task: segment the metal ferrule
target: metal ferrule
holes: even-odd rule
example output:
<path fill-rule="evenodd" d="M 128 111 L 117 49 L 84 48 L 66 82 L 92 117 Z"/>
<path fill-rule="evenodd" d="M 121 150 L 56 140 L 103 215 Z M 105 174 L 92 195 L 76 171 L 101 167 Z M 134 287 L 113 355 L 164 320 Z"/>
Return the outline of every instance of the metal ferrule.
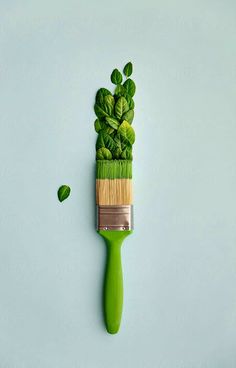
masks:
<path fill-rule="evenodd" d="M 131 205 L 98 205 L 97 208 L 97 230 L 132 230 L 133 228 L 133 206 Z"/>

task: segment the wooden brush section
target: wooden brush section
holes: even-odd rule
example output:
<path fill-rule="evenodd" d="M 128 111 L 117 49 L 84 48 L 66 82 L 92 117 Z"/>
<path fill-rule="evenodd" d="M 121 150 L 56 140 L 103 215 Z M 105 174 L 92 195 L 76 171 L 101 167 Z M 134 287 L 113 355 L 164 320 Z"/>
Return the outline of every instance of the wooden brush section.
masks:
<path fill-rule="evenodd" d="M 96 179 L 96 205 L 129 205 L 133 203 L 132 192 L 132 179 Z"/>

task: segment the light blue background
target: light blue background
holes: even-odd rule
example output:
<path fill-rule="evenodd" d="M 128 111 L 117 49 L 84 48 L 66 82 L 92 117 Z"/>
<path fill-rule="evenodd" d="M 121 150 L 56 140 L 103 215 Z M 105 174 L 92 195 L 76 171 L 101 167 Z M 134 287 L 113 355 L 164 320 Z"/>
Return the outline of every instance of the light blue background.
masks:
<path fill-rule="evenodd" d="M 236 1 L 165 1 L 107 1 L 76 1 L 70 0 L 12 1 L 2 0 L 0 12 L 0 111 L 1 121 L 0 144 L 1 155 L 0 190 L 1 225 L 0 239 L 0 368 L 235 368 L 236 364 L 236 156 L 235 94 L 236 88 Z M 102 86 L 110 88 L 109 75 L 114 67 L 122 67 L 130 59 L 134 64 L 134 78 L 137 83 L 135 128 L 137 136 L 134 152 L 135 232 L 124 244 L 123 255 L 125 298 L 122 326 L 119 334 L 113 337 L 105 332 L 102 319 L 101 292 L 105 258 L 105 245 L 94 229 L 94 147 L 95 141 L 93 104 L 95 91 Z M 56 189 L 64 182 L 72 187 L 71 197 L 61 205 L 57 200 Z"/>

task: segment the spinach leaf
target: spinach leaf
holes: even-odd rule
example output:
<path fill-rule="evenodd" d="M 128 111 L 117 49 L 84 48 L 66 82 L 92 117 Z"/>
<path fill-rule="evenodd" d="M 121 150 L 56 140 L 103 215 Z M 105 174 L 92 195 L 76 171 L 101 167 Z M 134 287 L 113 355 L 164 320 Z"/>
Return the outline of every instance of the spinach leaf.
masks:
<path fill-rule="evenodd" d="M 129 124 L 133 124 L 132 123 L 134 116 L 134 110 L 132 109 L 128 111 L 124 114 L 123 113 L 122 120 L 125 120 L 129 122 Z"/>
<path fill-rule="evenodd" d="M 112 160 L 112 153 L 109 151 L 110 150 L 104 147 L 102 147 L 98 149 L 96 153 L 96 159 L 101 160 Z"/>
<path fill-rule="evenodd" d="M 71 191 L 70 187 L 66 185 L 62 185 L 58 190 L 58 198 L 60 202 L 64 201 L 69 196 Z"/>
<path fill-rule="evenodd" d="M 97 150 L 104 147 L 110 150 L 110 151 L 114 151 L 116 147 L 116 145 L 112 137 L 108 134 L 102 130 L 99 133 L 96 144 L 96 150 Z"/>
<path fill-rule="evenodd" d="M 120 156 L 120 158 L 128 160 L 132 160 L 132 147 L 126 147 L 122 152 Z"/>
<path fill-rule="evenodd" d="M 132 148 L 132 146 L 126 137 L 121 135 L 118 132 L 116 136 L 114 139 L 116 146 L 123 151 L 126 147 Z"/>
<path fill-rule="evenodd" d="M 102 130 L 109 134 L 111 134 L 114 130 L 111 126 L 105 123 L 105 122 L 98 119 L 96 119 L 94 123 L 95 131 L 98 133 Z"/>
<path fill-rule="evenodd" d="M 110 116 L 97 104 L 95 104 L 94 107 L 95 114 L 96 114 L 98 118 L 102 118 L 108 116 Z"/>
<path fill-rule="evenodd" d="M 102 124 L 103 122 L 98 119 L 96 119 L 94 123 L 94 127 L 96 132 L 98 133 L 102 128 Z"/>
<path fill-rule="evenodd" d="M 132 74 L 133 68 L 132 63 L 130 62 L 128 62 L 125 66 L 123 71 L 126 77 L 128 77 Z"/>
<path fill-rule="evenodd" d="M 136 88 L 135 84 L 133 80 L 129 78 L 129 79 L 126 80 L 123 85 L 129 95 L 132 97 L 134 96 L 136 89 Z"/>
<path fill-rule="evenodd" d="M 119 97 L 121 96 L 125 96 L 126 92 L 126 90 L 124 86 L 120 84 L 118 84 L 116 88 L 115 89 L 115 90 L 114 94 Z"/>
<path fill-rule="evenodd" d="M 129 107 L 129 109 L 134 109 L 135 106 L 134 101 L 130 95 L 126 92 L 126 94 L 124 95 L 128 103 Z"/>
<path fill-rule="evenodd" d="M 119 121 L 117 119 L 109 117 L 106 117 L 106 121 L 112 128 L 117 129 L 118 129 L 119 125 Z"/>
<path fill-rule="evenodd" d="M 111 81 L 112 83 L 117 85 L 122 83 L 122 75 L 118 69 L 114 69 L 111 75 Z"/>
<path fill-rule="evenodd" d="M 114 132 L 114 129 L 109 125 L 104 122 L 104 127 L 103 125 L 102 131 L 110 135 Z"/>
<path fill-rule="evenodd" d="M 113 156 L 115 159 L 119 159 L 122 153 L 122 152 L 121 148 L 117 147 L 115 151 L 113 152 Z"/>
<path fill-rule="evenodd" d="M 112 115 L 115 103 L 115 100 L 113 96 L 112 95 L 108 95 L 104 97 L 103 104 L 103 108 L 105 112 L 109 115 Z"/>
<path fill-rule="evenodd" d="M 115 114 L 118 119 L 120 119 L 124 113 L 128 111 L 129 110 L 129 106 L 127 101 L 122 95 L 117 101 L 115 105 Z"/>
<path fill-rule="evenodd" d="M 135 141 L 135 133 L 131 125 L 130 125 L 125 119 L 119 127 L 118 130 L 118 134 L 120 134 L 120 136 L 126 139 L 132 145 Z"/>
<path fill-rule="evenodd" d="M 108 95 L 112 95 L 110 91 L 108 89 L 104 88 L 100 88 L 97 92 L 96 94 L 96 98 L 95 99 L 97 104 L 102 105 L 103 103 L 104 97 Z"/>

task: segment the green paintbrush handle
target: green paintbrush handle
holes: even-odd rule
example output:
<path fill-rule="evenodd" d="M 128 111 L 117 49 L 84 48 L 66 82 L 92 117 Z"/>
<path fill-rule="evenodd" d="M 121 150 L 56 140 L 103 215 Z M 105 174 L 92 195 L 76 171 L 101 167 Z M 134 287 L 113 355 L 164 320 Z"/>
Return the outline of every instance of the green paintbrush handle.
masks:
<path fill-rule="evenodd" d="M 122 274 L 121 253 L 121 247 L 123 240 L 133 231 L 126 231 L 102 230 L 98 233 L 106 239 L 107 249 L 107 263 L 105 276 L 104 295 L 104 309 L 106 326 L 108 333 L 114 334 L 118 332 L 120 325 L 121 318 L 122 314 L 123 298 L 123 278 Z"/>

